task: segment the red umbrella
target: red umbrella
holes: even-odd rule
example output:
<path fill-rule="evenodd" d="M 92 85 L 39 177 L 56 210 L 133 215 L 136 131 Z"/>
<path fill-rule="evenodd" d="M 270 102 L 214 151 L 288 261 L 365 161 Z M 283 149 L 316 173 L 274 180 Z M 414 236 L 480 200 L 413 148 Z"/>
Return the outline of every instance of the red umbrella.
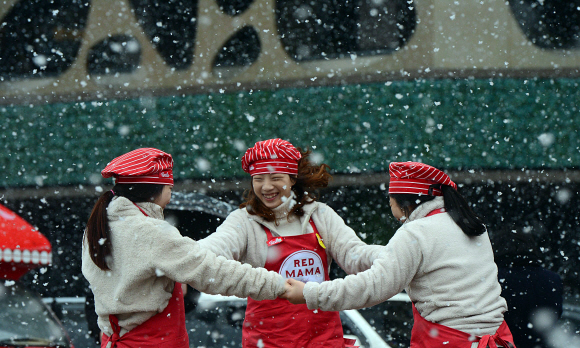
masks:
<path fill-rule="evenodd" d="M 38 230 L 12 211 L 0 204 L 0 279 L 18 280 L 19 278 L 30 270 L 43 265 L 50 265 L 52 260 L 51 245 L 45 236 L 41 234 Z"/>

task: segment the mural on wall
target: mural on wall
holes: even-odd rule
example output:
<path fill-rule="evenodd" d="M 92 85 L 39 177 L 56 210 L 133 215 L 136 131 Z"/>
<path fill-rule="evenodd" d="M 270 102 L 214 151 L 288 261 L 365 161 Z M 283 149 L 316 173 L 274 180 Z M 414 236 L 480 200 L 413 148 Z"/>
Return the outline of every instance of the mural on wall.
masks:
<path fill-rule="evenodd" d="M 577 142 L 580 63 L 580 11 L 569 2 L 555 0 L 463 3 L 432 0 L 396 0 L 316 1 L 317 7 L 307 0 L 121 0 L 117 1 L 97 0 L 11 0 L 0 3 L 0 110 L 4 117 L 0 132 L 5 151 L 0 154 L 3 186 L 98 184 L 101 160 L 140 146 L 156 146 L 173 153 L 180 168 L 177 179 L 232 178 L 242 173 L 232 162 L 245 147 L 264 137 L 284 137 L 311 146 L 340 173 L 383 172 L 389 160 L 425 160 L 449 168 L 573 168 L 580 165 Z"/>
<path fill-rule="evenodd" d="M 67 0 L 44 1 L 34 0 L 11 0 L 0 3 L 0 103 L 19 103 L 64 102 L 80 99 L 129 98 L 144 94 L 158 96 L 232 91 L 241 89 L 317 86 L 416 78 L 520 75 L 535 76 L 530 71 L 542 71 L 543 75 L 579 75 L 580 16 L 577 4 L 555 0 L 538 2 L 528 1 L 454 3 L 438 0 L 397 0 L 317 1 L 315 6 L 307 0 L 240 0 L 236 1 L 190 0 L 95 0 L 89 1 Z"/>

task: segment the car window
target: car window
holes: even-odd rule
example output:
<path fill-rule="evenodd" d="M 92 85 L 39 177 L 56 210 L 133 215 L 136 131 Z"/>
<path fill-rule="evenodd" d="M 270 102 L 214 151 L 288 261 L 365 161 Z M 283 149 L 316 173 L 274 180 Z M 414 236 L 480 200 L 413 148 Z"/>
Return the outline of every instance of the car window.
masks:
<path fill-rule="evenodd" d="M 364 317 L 380 336 L 391 346 L 395 348 L 403 348 L 409 347 L 411 331 L 413 323 L 412 307 L 410 303 L 405 301 L 386 301 L 369 308 L 358 309 L 359 313 Z"/>
<path fill-rule="evenodd" d="M 190 346 L 197 347 L 240 347 L 242 339 L 242 327 L 245 311 L 245 303 L 223 302 L 217 303 L 201 303 L 192 311 L 186 315 L 186 326 L 188 330 Z"/>
<path fill-rule="evenodd" d="M 8 283 L 0 283 L 0 345 L 9 343 L 26 344 L 26 346 L 51 346 L 70 347 L 66 334 L 61 327 L 52 314 L 39 297 L 16 283 Z"/>

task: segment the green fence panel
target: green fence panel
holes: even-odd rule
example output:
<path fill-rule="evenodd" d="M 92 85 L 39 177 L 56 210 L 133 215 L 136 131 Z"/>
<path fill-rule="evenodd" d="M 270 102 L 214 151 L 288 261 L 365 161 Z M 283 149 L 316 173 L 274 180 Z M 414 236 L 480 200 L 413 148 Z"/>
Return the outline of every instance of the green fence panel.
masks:
<path fill-rule="evenodd" d="M 176 179 L 229 178 L 243 176 L 239 160 L 246 149 L 256 141 L 274 137 L 284 138 L 299 146 L 313 150 L 317 159 L 329 164 L 337 173 L 386 172 L 390 161 L 420 161 L 451 169 L 485 168 L 502 169 L 527 168 L 576 168 L 580 166 L 578 130 L 580 126 L 580 79 L 504 79 L 418 80 L 339 86 L 252 91 L 181 96 L 151 97 L 128 100 L 91 101 L 43 105 L 0 106 L 4 121 L 0 129 L 0 137 L 4 150 L 0 155 L 2 174 L 0 184 L 5 187 L 54 185 L 97 184 L 101 182 L 100 171 L 112 158 L 139 147 L 156 147 L 174 155 Z"/>

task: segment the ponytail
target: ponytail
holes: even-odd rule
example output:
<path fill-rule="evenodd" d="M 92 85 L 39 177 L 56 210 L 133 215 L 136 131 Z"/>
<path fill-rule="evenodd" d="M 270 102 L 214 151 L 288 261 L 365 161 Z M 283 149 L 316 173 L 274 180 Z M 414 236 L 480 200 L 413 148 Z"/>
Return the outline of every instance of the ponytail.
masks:
<path fill-rule="evenodd" d="M 106 258 L 111 254 L 112 246 L 109 234 L 110 230 L 108 220 L 107 211 L 107 207 L 115 195 L 112 190 L 102 194 L 94 206 L 87 223 L 87 227 L 85 233 L 85 238 L 88 245 L 90 256 L 93 262 L 101 269 L 106 271 L 110 269 L 106 262 Z"/>
<path fill-rule="evenodd" d="M 447 185 L 441 185 L 441 190 L 443 194 L 445 209 L 449 214 L 457 225 L 461 228 L 464 233 L 469 236 L 478 236 L 482 234 L 487 230 L 485 225 L 482 221 L 473 211 L 469 206 L 466 200 L 459 193 L 459 192 L 452 187 Z"/>
<path fill-rule="evenodd" d="M 110 270 L 107 264 L 106 259 L 112 254 L 112 245 L 110 237 L 110 229 L 108 221 L 107 208 L 115 195 L 124 197 L 134 202 L 152 202 L 162 193 L 164 185 L 160 184 L 116 184 L 113 189 L 102 194 L 94 206 L 87 223 L 87 227 L 85 233 L 85 238 L 88 245 L 90 256 L 93 262 L 101 269 L 105 271 Z"/>
<path fill-rule="evenodd" d="M 429 189 L 429 195 L 407 194 L 389 194 L 397 203 L 404 215 L 408 218 L 415 209 L 421 204 L 432 200 L 437 196 L 433 195 L 433 190 L 438 190 L 442 192 L 445 210 L 466 235 L 471 236 L 478 236 L 482 234 L 487 230 L 485 225 L 482 221 L 472 210 L 465 199 L 459 194 L 457 190 L 450 186 L 439 184 L 433 184 Z"/>

